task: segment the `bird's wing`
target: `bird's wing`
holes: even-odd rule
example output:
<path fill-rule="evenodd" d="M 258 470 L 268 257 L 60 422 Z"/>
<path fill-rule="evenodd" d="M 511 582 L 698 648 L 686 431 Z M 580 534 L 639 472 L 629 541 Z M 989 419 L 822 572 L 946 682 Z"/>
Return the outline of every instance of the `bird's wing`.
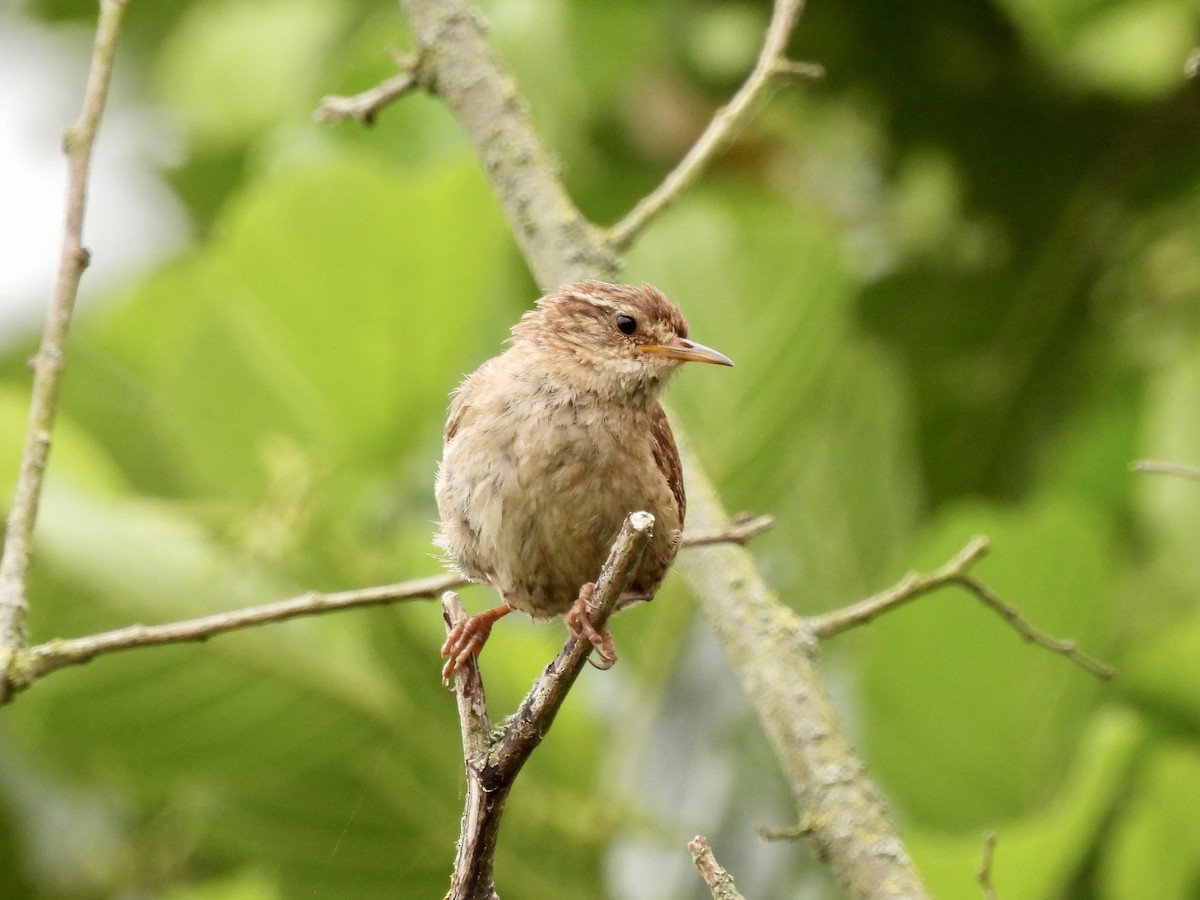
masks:
<path fill-rule="evenodd" d="M 680 457 L 668 420 L 661 406 L 656 404 L 651 411 L 650 424 L 653 452 L 655 462 L 667 481 L 670 489 L 678 504 L 680 528 L 685 520 L 686 501 Z"/>

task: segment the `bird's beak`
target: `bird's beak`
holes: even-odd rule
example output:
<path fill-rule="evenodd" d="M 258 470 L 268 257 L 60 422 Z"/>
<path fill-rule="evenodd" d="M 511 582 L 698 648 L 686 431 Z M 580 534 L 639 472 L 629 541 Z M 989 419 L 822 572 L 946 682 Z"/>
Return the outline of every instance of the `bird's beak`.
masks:
<path fill-rule="evenodd" d="M 642 352 L 677 360 L 702 362 L 727 366 L 734 366 L 734 362 L 720 352 L 698 343 L 687 339 L 677 337 L 664 344 L 642 344 L 636 345 L 636 349 Z"/>

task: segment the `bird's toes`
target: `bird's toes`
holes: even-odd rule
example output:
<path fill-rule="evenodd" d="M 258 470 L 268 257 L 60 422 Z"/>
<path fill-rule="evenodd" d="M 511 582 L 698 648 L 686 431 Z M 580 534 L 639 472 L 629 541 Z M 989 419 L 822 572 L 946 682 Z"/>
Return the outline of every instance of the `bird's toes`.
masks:
<path fill-rule="evenodd" d="M 611 668 L 617 660 L 617 655 L 614 642 L 608 628 L 596 629 L 591 620 L 593 611 L 590 604 L 595 591 L 595 583 L 589 583 L 582 586 L 578 597 L 564 617 L 564 621 L 572 635 L 577 639 L 586 638 L 596 650 L 599 661 L 589 658 L 589 662 L 596 668 L 604 670 Z"/>

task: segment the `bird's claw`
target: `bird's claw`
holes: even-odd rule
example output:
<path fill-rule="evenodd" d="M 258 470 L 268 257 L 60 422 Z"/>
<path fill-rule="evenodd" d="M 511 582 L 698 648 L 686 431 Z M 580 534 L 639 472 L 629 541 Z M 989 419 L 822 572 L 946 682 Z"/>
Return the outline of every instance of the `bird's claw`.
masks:
<path fill-rule="evenodd" d="M 596 629 L 592 623 L 590 616 L 593 611 L 590 602 L 595 591 L 595 583 L 588 583 L 582 586 L 578 597 L 564 617 L 564 621 L 569 631 L 577 639 L 585 638 L 594 646 L 600 661 L 592 660 L 589 656 L 589 663 L 599 670 L 607 670 L 615 664 L 618 658 L 613 639 L 607 627 Z"/>
<path fill-rule="evenodd" d="M 441 655 L 447 658 L 442 670 L 442 684 L 447 685 L 458 670 L 465 665 L 472 655 L 478 655 L 487 641 L 494 623 L 512 610 L 506 605 L 487 610 L 463 620 L 452 626 L 441 649 Z"/>

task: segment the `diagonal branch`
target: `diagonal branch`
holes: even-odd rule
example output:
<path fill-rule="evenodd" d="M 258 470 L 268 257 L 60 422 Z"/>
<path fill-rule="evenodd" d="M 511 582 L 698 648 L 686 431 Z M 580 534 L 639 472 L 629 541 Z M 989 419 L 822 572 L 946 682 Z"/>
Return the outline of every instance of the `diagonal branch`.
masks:
<path fill-rule="evenodd" d="M 723 645 L 772 746 L 791 789 L 799 817 L 815 822 L 811 832 L 818 849 L 850 896 L 863 899 L 882 895 L 915 900 L 929 896 L 879 795 L 848 740 L 819 681 L 811 655 L 815 641 L 806 641 L 800 620 L 768 588 L 750 555 L 743 548 L 727 545 L 698 547 L 681 560 L 681 568 L 707 621 Z M 588 277 L 613 278 L 619 263 L 610 235 L 583 218 L 565 191 L 549 151 L 530 122 L 526 104 L 486 38 L 476 6 L 468 0 L 402 0 L 423 54 L 429 84 L 451 110 L 474 148 L 536 281 L 544 287 Z M 729 521 L 710 479 L 687 448 L 686 436 L 677 430 L 688 488 L 690 522 L 701 534 Z"/>
<path fill-rule="evenodd" d="M 489 42 L 482 14 L 470 0 L 402 0 L 412 26 L 427 89 L 447 104 L 472 146 L 481 166 L 493 186 L 514 237 L 540 286 L 547 290 L 580 278 L 615 278 L 620 264 L 602 231 L 581 214 L 559 179 L 557 163 L 534 127 L 527 107 L 513 80 Z"/>
<path fill-rule="evenodd" d="M 316 121 L 326 124 L 332 124 L 348 119 L 353 119 L 367 126 L 372 125 L 379 112 L 387 105 L 421 87 L 419 75 L 419 57 L 404 57 L 396 60 L 402 71 L 372 88 L 352 96 L 341 96 L 331 95 L 322 97 L 313 115 Z"/>
<path fill-rule="evenodd" d="M 524 763 L 541 742 L 593 649 L 588 640 L 569 637 L 556 658 L 549 664 L 497 737 L 488 743 L 486 701 L 474 658 L 455 675 L 467 778 L 467 795 L 451 889 L 447 900 L 495 900 L 493 872 L 494 854 L 506 799 Z M 635 512 L 627 518 L 598 579 L 590 605 L 592 625 L 603 629 L 651 539 L 655 517 L 646 512 Z M 458 599 L 450 593 L 444 601 L 447 630 L 463 615 Z"/>
<path fill-rule="evenodd" d="M 972 576 L 962 576 L 953 581 L 967 589 L 986 606 L 1006 620 L 1023 639 L 1052 652 L 1062 655 L 1099 678 L 1107 680 L 1117 675 L 1115 669 L 1079 650 L 1075 641 L 1052 637 L 1023 618 L 1017 609 L 1000 598 L 985 585 Z"/>
<path fill-rule="evenodd" d="M 1115 675 L 1115 670 L 1079 650 L 1074 641 L 1055 638 L 1035 626 L 1023 617 L 1017 609 L 1004 601 L 970 573 L 971 568 L 988 550 L 986 537 L 976 536 L 954 557 L 936 570 L 925 574 L 909 573 L 899 583 L 878 594 L 839 610 L 808 618 L 806 622 L 816 640 L 834 636 L 852 628 L 866 624 L 878 616 L 944 586 L 957 585 L 964 587 L 985 605 L 1006 620 L 1023 639 L 1063 656 L 1100 678 L 1109 679 Z"/>
<path fill-rule="evenodd" d="M 866 624 L 878 616 L 963 577 L 988 550 L 989 544 L 984 536 L 976 536 L 954 557 L 936 570 L 925 574 L 910 572 L 897 584 L 880 593 L 841 609 L 808 618 L 812 633 L 819 641 L 831 637 L 851 628 Z"/>
<path fill-rule="evenodd" d="M 718 110 L 694 145 L 658 187 L 636 204 L 634 208 L 608 231 L 608 239 L 613 249 L 624 251 L 650 222 L 696 181 L 714 158 L 730 145 L 739 130 L 754 113 L 758 101 L 774 78 L 783 75 L 795 77 L 821 77 L 821 67 L 789 61 L 785 56 L 788 41 L 804 5 L 804 0 L 776 0 L 763 45 L 756 63 L 748 78 L 727 105 Z"/>
<path fill-rule="evenodd" d="M 89 254 L 81 242 L 92 153 L 107 97 L 117 42 L 126 0 L 101 0 L 99 18 L 82 111 L 76 123 L 65 133 L 63 145 L 68 161 L 67 201 L 60 259 L 35 368 L 28 425 L 19 474 L 5 530 L 3 555 L 0 559 L 0 703 L 9 696 L 4 676 L 16 651 L 26 643 L 25 621 L 28 611 L 26 585 L 33 552 L 33 536 L 55 421 L 69 327 L 82 274 L 89 262 Z"/>
<path fill-rule="evenodd" d="M 688 845 L 692 855 L 694 864 L 701 874 L 714 900 L 744 900 L 743 896 L 737 889 L 731 874 L 718 863 L 706 837 L 697 835 Z"/>

